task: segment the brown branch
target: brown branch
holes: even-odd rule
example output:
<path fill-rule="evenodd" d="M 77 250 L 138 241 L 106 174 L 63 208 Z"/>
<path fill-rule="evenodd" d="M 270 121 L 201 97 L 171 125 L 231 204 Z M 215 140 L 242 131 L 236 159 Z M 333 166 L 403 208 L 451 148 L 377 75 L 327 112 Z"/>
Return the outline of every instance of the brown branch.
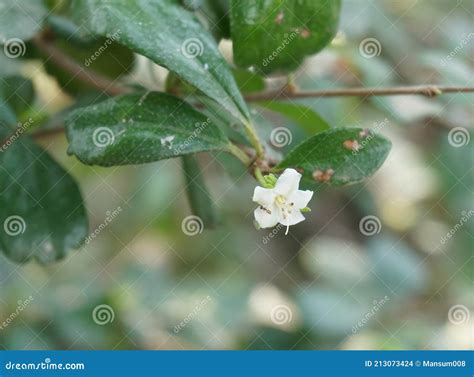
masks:
<path fill-rule="evenodd" d="M 314 98 L 352 96 L 364 97 L 377 96 L 408 95 L 423 95 L 429 97 L 447 93 L 470 93 L 474 92 L 474 87 L 450 86 L 424 85 L 412 86 L 377 88 L 357 88 L 323 89 L 321 90 L 301 92 L 285 89 L 247 95 L 244 97 L 246 101 L 251 102 L 274 100 L 285 100 L 307 98 Z M 126 87 L 120 86 L 113 81 L 101 75 L 91 71 L 64 53 L 53 44 L 50 34 L 43 33 L 33 39 L 34 44 L 42 51 L 57 65 L 69 73 L 74 77 L 97 89 L 110 95 L 119 95 L 129 91 Z M 38 131 L 32 134 L 36 138 L 52 135 L 64 131 L 63 127 L 48 129 Z"/>
<path fill-rule="evenodd" d="M 45 36 L 40 34 L 33 39 L 33 42 L 37 48 L 47 55 L 48 58 L 58 66 L 68 72 L 75 78 L 101 91 L 110 95 L 118 95 L 127 92 L 127 88 L 119 86 L 112 81 L 105 77 L 89 70 L 81 65 L 76 61 L 64 53 L 59 49 L 49 40 Z"/>
<path fill-rule="evenodd" d="M 329 97 L 352 96 L 366 97 L 375 96 L 410 95 L 423 95 L 429 97 L 433 97 L 437 95 L 448 93 L 470 93 L 474 92 L 474 87 L 448 86 L 424 85 L 418 86 L 409 86 L 378 88 L 372 87 L 366 88 L 362 87 L 356 88 L 328 89 L 313 91 L 298 92 L 282 90 L 254 94 L 245 96 L 245 99 L 250 102 L 254 102 L 279 99 L 281 100 L 290 99 L 313 98 Z"/>

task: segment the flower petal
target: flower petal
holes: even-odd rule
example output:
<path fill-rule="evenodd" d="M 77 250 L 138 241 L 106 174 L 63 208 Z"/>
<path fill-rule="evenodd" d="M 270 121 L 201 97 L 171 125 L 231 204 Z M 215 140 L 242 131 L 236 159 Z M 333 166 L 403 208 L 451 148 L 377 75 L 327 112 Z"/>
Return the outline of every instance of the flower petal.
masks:
<path fill-rule="evenodd" d="M 254 191 L 253 200 L 252 198 L 253 201 L 258 203 L 263 206 L 268 206 L 272 205 L 275 199 L 276 195 L 273 190 L 274 189 L 268 189 L 257 186 Z"/>
<path fill-rule="evenodd" d="M 271 208 L 266 208 L 258 207 L 254 212 L 255 219 L 260 227 L 263 228 L 267 228 L 275 226 L 278 222 L 280 218 L 278 210 L 275 205 L 270 207 Z"/>
<path fill-rule="evenodd" d="M 286 169 L 280 176 L 277 181 L 274 190 L 278 195 L 289 196 L 294 191 L 298 189 L 299 183 L 302 175 L 293 169 Z"/>
<path fill-rule="evenodd" d="M 287 199 L 289 203 L 295 203 L 293 204 L 295 208 L 296 209 L 301 209 L 307 207 L 307 206 L 313 195 L 313 191 L 307 190 L 297 190 L 291 194 Z"/>
<path fill-rule="evenodd" d="M 279 223 L 285 226 L 289 226 L 294 225 L 305 220 L 305 218 L 299 210 L 294 210 L 290 213 L 286 215 L 288 216 L 284 219 L 280 217 Z"/>

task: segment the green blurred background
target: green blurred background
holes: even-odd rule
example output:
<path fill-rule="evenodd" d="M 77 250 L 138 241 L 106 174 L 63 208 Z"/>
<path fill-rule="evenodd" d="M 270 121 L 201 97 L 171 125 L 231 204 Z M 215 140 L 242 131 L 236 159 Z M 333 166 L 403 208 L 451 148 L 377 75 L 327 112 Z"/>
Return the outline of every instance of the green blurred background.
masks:
<path fill-rule="evenodd" d="M 459 145 L 448 132 L 473 130 L 473 94 L 447 94 L 433 98 L 420 96 L 308 99 L 295 101 L 314 109 L 334 127 L 351 126 L 373 127 L 393 141 L 393 148 L 385 164 L 372 178 L 356 186 L 316 191 L 307 221 L 291 228 L 287 237 L 282 230 L 256 230 L 253 224 L 252 192 L 256 184 L 234 159 L 220 154 L 198 156 L 205 178 L 220 216 L 220 226 L 192 236 L 182 231 L 183 220 L 191 214 L 185 191 L 186 183 L 179 158 L 140 166 L 109 168 L 86 167 L 65 154 L 67 143 L 63 135 L 42 138 L 41 142 L 79 181 L 90 217 L 90 232 L 101 229 L 93 240 L 61 262 L 51 266 L 15 265 L 0 255 L 0 320 L 12 319 L 0 329 L 0 346 L 6 349 L 473 349 L 473 218 L 473 141 L 466 140 Z M 473 85 L 474 56 L 473 1 L 422 0 L 344 1 L 339 33 L 329 48 L 307 60 L 295 75 L 297 85 L 305 90 L 357 86 L 395 86 L 420 84 Z M 51 100 L 47 111 L 55 113 L 73 102 L 33 60 L 22 64 L 19 69 L 33 80 L 39 95 L 38 108 Z M 132 73 L 124 79 L 155 89 L 162 88 L 166 72 L 139 57 Z M 296 123 L 254 106 L 253 113 L 262 124 L 287 127 L 293 135 L 289 150 L 307 135 Z M 362 41 L 374 37 L 379 45 L 373 57 L 362 53 Z M 371 235 L 360 231 L 365 216 L 375 216 L 376 231 Z M 229 56 L 229 41 L 220 42 L 224 55 Z M 282 78 L 271 78 L 268 87 L 282 84 Z M 106 218 L 114 211 L 119 214 L 107 223 Z"/>

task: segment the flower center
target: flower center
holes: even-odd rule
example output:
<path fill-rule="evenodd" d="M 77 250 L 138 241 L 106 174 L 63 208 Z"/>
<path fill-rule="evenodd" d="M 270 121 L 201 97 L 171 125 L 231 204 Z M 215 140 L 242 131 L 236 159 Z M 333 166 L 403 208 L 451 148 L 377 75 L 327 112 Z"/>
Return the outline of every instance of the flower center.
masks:
<path fill-rule="evenodd" d="M 285 204 L 286 200 L 286 198 L 282 195 L 277 195 L 275 201 L 276 201 L 278 205 L 282 205 Z"/>

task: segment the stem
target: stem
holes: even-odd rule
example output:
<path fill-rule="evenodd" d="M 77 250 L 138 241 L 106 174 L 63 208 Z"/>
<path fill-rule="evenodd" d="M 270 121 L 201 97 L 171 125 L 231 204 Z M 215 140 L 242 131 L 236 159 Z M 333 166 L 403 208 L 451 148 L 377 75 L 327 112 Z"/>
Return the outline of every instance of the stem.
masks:
<path fill-rule="evenodd" d="M 262 157 L 264 153 L 264 149 L 261 143 L 255 128 L 251 121 L 249 120 L 250 121 L 244 123 L 245 130 L 250 142 L 255 149 L 256 153 L 256 157 L 258 158 Z"/>
<path fill-rule="evenodd" d="M 228 143 L 228 152 L 229 152 L 239 159 L 245 166 L 249 166 L 251 164 L 252 160 L 245 152 L 232 143 Z"/>
<path fill-rule="evenodd" d="M 254 171 L 254 175 L 258 182 L 264 187 L 266 186 L 266 183 L 261 171 L 257 166 Z"/>
<path fill-rule="evenodd" d="M 359 96 L 363 97 L 378 96 L 407 95 L 423 95 L 429 97 L 433 97 L 437 95 L 448 93 L 470 93 L 474 92 L 474 87 L 450 86 L 422 85 L 417 86 L 408 86 L 394 87 L 378 88 L 372 87 L 366 88 L 362 87 L 356 88 L 327 89 L 314 91 L 290 92 L 284 89 L 270 92 L 253 94 L 245 96 L 245 99 L 250 102 L 280 99 L 286 100 L 290 99 L 328 97 L 353 96 Z"/>

